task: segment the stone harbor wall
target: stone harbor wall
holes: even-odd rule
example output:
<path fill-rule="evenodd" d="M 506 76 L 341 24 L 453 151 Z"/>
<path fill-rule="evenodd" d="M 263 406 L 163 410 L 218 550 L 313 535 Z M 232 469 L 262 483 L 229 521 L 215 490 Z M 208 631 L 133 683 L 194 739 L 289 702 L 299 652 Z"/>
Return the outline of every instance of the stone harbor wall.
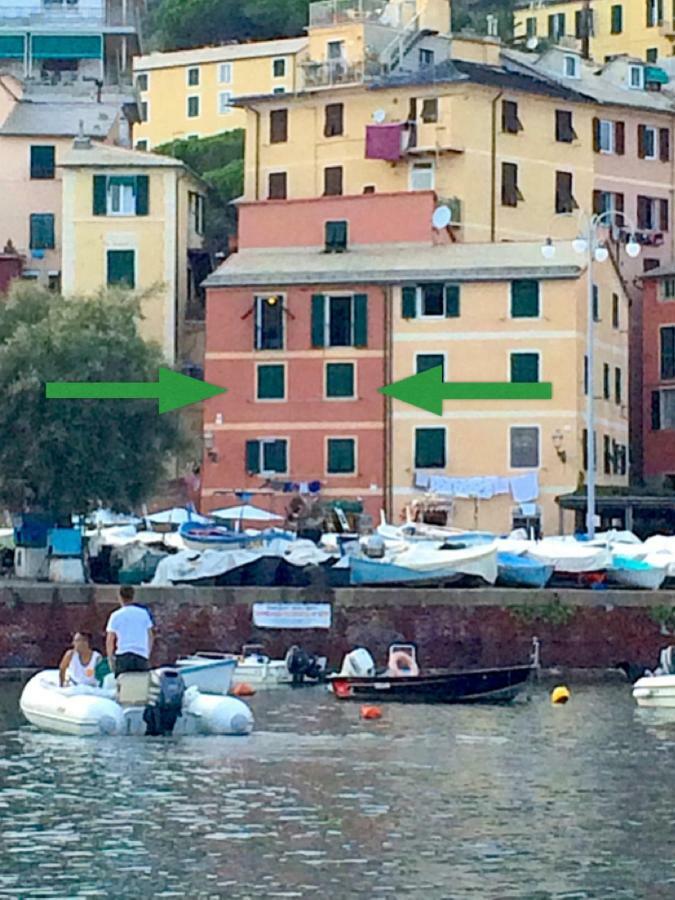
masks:
<path fill-rule="evenodd" d="M 384 664 L 388 645 L 397 640 L 417 643 L 420 665 L 462 667 L 501 665 L 526 662 L 534 635 L 541 640 L 541 665 L 581 668 L 609 667 L 624 662 L 655 666 L 660 649 L 675 640 L 675 592 L 549 590 L 537 591 L 496 589 L 448 590 L 362 588 L 333 590 L 266 588 L 144 588 L 137 589 L 137 601 L 149 607 L 157 625 L 156 664 L 171 662 L 179 655 L 196 650 L 236 651 L 246 642 L 262 643 L 270 656 L 281 656 L 292 643 L 329 657 L 330 664 L 338 665 L 344 653 L 358 644 L 368 647 L 379 664 Z M 54 667 L 77 629 L 93 632 L 96 646 L 103 650 L 106 619 L 116 605 L 116 586 L 80 586 L 3 582 L 0 587 L 0 667 Z M 254 627 L 252 612 L 256 602 L 319 602 L 332 604 L 330 629 L 277 629 Z"/>

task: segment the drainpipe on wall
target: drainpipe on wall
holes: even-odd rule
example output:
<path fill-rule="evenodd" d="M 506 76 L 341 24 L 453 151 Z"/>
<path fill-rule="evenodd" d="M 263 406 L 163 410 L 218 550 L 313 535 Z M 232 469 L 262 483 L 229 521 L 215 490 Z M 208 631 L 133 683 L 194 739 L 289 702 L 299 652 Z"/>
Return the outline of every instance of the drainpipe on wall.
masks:
<path fill-rule="evenodd" d="M 392 523 L 393 511 L 393 438 L 392 399 L 388 396 L 384 396 L 384 426 L 383 467 L 383 496 L 386 520 Z M 383 372 L 383 385 L 390 384 L 393 380 L 393 361 L 392 357 L 393 345 L 392 323 L 393 319 L 393 289 L 390 285 L 384 287 L 384 349 Z"/>
<path fill-rule="evenodd" d="M 181 309 L 180 286 L 181 263 L 179 251 L 181 247 L 180 236 L 180 186 L 183 179 L 183 173 L 178 172 L 175 182 L 175 250 L 174 275 L 174 363 L 180 362 L 181 343 L 180 339 L 181 325 Z"/>
<path fill-rule="evenodd" d="M 496 238 L 496 217 L 497 163 L 496 159 L 497 151 L 497 104 L 503 95 L 502 90 L 492 99 L 492 111 L 491 116 L 492 120 L 491 143 L 491 187 L 490 239 L 493 243 Z"/>

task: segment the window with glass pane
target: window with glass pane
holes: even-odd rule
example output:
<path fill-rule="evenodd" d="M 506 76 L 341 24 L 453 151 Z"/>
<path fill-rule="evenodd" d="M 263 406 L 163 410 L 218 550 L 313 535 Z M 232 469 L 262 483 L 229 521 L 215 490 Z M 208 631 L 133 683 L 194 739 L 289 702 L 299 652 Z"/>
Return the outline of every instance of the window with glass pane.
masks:
<path fill-rule="evenodd" d="M 355 440 L 350 438 L 329 438 L 327 441 L 327 472 L 331 474 L 349 474 L 355 472 Z"/>
<path fill-rule="evenodd" d="M 219 67 L 219 82 L 225 84 L 230 83 L 232 79 L 232 70 L 231 63 L 222 63 Z"/>
<path fill-rule="evenodd" d="M 231 102 L 232 95 L 230 91 L 221 91 L 218 96 L 219 108 L 219 114 L 228 114 L 232 111 L 232 107 Z"/>
<path fill-rule="evenodd" d="M 535 280 L 515 280 L 511 282 L 511 318 L 535 318 L 539 316 L 540 312 L 540 293 L 539 282 Z"/>
<path fill-rule="evenodd" d="M 599 150 L 610 154 L 614 152 L 614 122 L 607 120 L 600 120 L 599 123 L 598 130 Z"/>
<path fill-rule="evenodd" d="M 272 399 L 278 400 L 285 398 L 285 370 L 282 364 L 257 365 L 257 399 L 261 400 Z"/>
<path fill-rule="evenodd" d="M 414 464 L 416 468 L 424 469 L 433 468 L 446 468 L 446 432 L 444 428 L 415 428 L 415 459 Z"/>
<path fill-rule="evenodd" d="M 262 459 L 261 472 L 266 473 L 285 473 L 287 470 L 287 440 L 276 439 L 278 440 L 264 440 L 261 442 L 262 446 Z"/>
<path fill-rule="evenodd" d="M 286 72 L 286 63 L 285 59 L 281 58 L 273 60 L 273 77 L 277 78 L 285 76 Z"/>
<path fill-rule="evenodd" d="M 255 348 L 261 350 L 272 350 L 283 349 L 284 341 L 283 299 L 275 295 L 257 297 L 255 303 Z"/>
<path fill-rule="evenodd" d="M 33 145 L 30 149 L 30 175 L 31 179 L 53 179 L 55 176 L 55 147 L 50 145 Z"/>
<path fill-rule="evenodd" d="M 107 179 L 107 215 L 136 215 L 136 181 L 135 177 L 112 176 Z"/>
<path fill-rule="evenodd" d="M 442 354 L 417 354 L 416 359 L 416 370 L 417 374 L 439 367 L 442 369 L 442 377 L 444 377 L 444 355 Z"/>
<path fill-rule="evenodd" d="M 329 398 L 350 398 L 354 397 L 354 363 L 326 363 L 326 396 Z"/>
<path fill-rule="evenodd" d="M 441 282 L 421 284 L 420 289 L 421 316 L 436 317 L 441 317 L 445 315 L 445 285 Z"/>
<path fill-rule="evenodd" d="M 664 390 L 660 392 L 661 399 L 660 428 L 670 430 L 675 429 L 675 390 Z"/>
<path fill-rule="evenodd" d="M 198 86 L 200 82 L 200 72 L 199 68 L 196 67 L 188 69 L 188 86 Z"/>
<path fill-rule="evenodd" d="M 675 327 L 670 326 L 661 328 L 660 333 L 660 367 L 662 379 L 671 379 L 675 378 Z"/>
<path fill-rule="evenodd" d="M 353 342 L 353 309 L 352 296 L 346 297 L 328 297 L 328 346 L 351 346 Z"/>
<path fill-rule="evenodd" d="M 539 381 L 539 354 L 534 352 L 517 352 L 511 354 L 510 361 L 510 368 L 511 382 L 520 383 L 534 383 Z"/>
<path fill-rule="evenodd" d="M 148 73 L 138 73 L 136 80 L 137 87 L 139 91 L 144 92 L 148 90 Z"/>
<path fill-rule="evenodd" d="M 189 96 L 187 104 L 187 117 L 198 117 L 200 113 L 200 100 L 199 96 Z"/>
<path fill-rule="evenodd" d="M 425 162 L 423 163 L 414 163 L 411 168 L 410 175 L 410 190 L 433 190 L 435 181 L 434 172 L 434 164 Z"/>
<path fill-rule="evenodd" d="M 534 427 L 517 426 L 510 429 L 510 468 L 535 468 L 539 466 L 539 427 Z"/>
<path fill-rule="evenodd" d="M 675 299 L 675 278 L 667 278 L 662 281 L 662 298 L 669 300 Z"/>

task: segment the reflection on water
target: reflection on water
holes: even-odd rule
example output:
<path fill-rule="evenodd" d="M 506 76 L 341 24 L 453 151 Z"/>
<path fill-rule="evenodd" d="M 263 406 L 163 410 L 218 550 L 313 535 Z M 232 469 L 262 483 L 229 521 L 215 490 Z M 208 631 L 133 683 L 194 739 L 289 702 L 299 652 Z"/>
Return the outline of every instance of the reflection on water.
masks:
<path fill-rule="evenodd" d="M 43 734 L 20 724 L 16 709 L 18 692 L 3 687 L 0 692 L 0 896 L 40 898 L 111 897 L 345 898 L 350 897 L 478 898 L 482 900 L 565 900 L 675 897 L 674 802 L 675 722 L 637 714 L 627 686 L 579 687 L 566 707 L 552 707 L 543 688 L 534 692 L 531 702 L 507 707 L 386 707 L 382 721 L 360 722 L 358 705 L 339 704 L 319 688 L 252 698 L 258 730 L 249 738 L 81 739 Z"/>

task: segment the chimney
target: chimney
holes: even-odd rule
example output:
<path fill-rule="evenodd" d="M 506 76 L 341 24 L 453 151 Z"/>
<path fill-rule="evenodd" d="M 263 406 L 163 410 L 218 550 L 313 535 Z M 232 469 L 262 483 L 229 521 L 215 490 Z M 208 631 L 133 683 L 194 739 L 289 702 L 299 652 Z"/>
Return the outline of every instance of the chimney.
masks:
<path fill-rule="evenodd" d="M 80 120 L 79 125 L 79 132 L 74 140 L 73 145 L 73 149 L 91 149 L 92 145 L 90 138 L 84 134 L 84 124 L 83 120 Z"/>

